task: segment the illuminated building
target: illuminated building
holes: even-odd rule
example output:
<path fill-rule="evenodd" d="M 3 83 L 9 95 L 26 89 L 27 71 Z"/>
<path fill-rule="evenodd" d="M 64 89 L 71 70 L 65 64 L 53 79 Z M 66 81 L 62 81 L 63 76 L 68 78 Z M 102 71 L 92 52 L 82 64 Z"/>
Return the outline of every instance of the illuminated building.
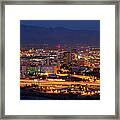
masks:
<path fill-rule="evenodd" d="M 20 69 L 21 72 L 21 76 L 22 78 L 26 76 L 27 72 L 27 66 L 21 66 Z"/>
<path fill-rule="evenodd" d="M 41 66 L 40 69 L 41 73 L 54 73 L 54 67 L 52 66 Z"/>
<path fill-rule="evenodd" d="M 57 74 L 57 71 L 60 70 L 60 66 L 54 66 L 54 74 Z"/>
<path fill-rule="evenodd" d="M 64 64 L 68 64 L 71 63 L 72 59 L 71 52 L 64 52 L 64 58 L 63 56 Z"/>

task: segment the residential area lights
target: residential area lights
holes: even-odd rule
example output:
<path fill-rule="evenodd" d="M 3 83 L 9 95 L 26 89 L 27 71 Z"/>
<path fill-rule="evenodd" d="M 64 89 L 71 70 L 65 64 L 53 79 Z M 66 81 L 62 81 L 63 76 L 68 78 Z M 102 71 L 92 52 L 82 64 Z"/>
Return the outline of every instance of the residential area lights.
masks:
<path fill-rule="evenodd" d="M 82 96 L 89 96 L 100 95 L 100 52 L 99 48 L 95 47 L 83 47 L 83 46 L 79 48 L 81 49 L 75 48 L 74 48 L 68 51 L 67 49 L 63 48 L 54 49 L 50 48 L 44 49 L 33 48 L 27 49 L 21 49 L 20 54 L 20 87 L 22 88 L 26 87 L 30 87 L 34 90 L 32 91 L 40 92 L 42 95 L 43 93 L 50 94 L 76 94 Z"/>

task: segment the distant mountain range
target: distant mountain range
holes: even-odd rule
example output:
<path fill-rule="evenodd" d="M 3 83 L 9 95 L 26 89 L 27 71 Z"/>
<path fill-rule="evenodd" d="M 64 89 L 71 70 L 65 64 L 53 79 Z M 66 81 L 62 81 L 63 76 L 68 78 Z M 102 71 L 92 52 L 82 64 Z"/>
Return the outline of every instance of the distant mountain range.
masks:
<path fill-rule="evenodd" d="M 98 46 L 100 45 L 100 31 L 94 30 L 75 30 L 62 27 L 49 28 L 48 26 L 48 28 L 37 26 L 31 26 L 25 25 L 21 25 L 20 28 L 20 42 L 21 46 L 24 46 L 30 44 L 47 44 L 51 46 L 56 46 L 58 44 L 82 44 Z"/>

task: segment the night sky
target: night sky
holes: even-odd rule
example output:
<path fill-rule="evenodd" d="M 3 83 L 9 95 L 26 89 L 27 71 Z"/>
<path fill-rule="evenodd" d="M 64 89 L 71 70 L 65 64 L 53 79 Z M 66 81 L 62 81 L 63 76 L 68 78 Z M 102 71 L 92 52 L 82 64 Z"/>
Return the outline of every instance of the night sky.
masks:
<path fill-rule="evenodd" d="M 59 43 L 62 44 L 71 44 L 75 43 L 86 44 L 90 44 L 95 46 L 99 46 L 100 42 L 100 21 L 98 20 L 21 20 L 20 23 L 20 39 L 21 47 L 26 45 L 27 44 L 42 44 L 47 43 L 45 44 L 53 45 L 53 46 Z"/>

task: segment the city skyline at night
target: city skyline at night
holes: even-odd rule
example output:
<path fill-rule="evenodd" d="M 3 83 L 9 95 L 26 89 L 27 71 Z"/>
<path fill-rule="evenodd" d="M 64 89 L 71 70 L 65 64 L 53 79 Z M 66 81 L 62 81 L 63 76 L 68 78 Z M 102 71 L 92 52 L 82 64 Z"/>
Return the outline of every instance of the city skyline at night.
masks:
<path fill-rule="evenodd" d="M 20 99 L 23 100 L 100 100 L 100 20 L 21 20 L 20 23 L 20 81 Z"/>

